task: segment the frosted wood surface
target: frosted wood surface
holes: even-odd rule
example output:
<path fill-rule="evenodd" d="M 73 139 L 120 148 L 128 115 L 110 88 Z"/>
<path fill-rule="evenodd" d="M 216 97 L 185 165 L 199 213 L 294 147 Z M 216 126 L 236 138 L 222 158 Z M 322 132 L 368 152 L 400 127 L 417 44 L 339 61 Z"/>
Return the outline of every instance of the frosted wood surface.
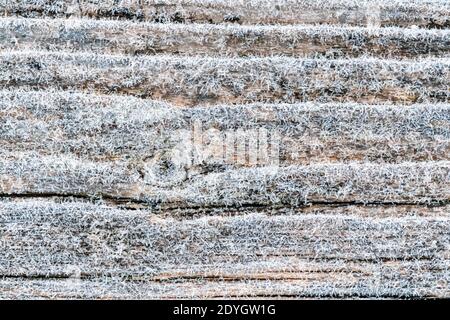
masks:
<path fill-rule="evenodd" d="M 449 0 L 330 0 L 282 0 L 278 1 L 185 0 L 105 1 L 89 0 L 0 0 L 0 299 L 8 299 L 317 298 L 450 298 L 450 67 Z"/>

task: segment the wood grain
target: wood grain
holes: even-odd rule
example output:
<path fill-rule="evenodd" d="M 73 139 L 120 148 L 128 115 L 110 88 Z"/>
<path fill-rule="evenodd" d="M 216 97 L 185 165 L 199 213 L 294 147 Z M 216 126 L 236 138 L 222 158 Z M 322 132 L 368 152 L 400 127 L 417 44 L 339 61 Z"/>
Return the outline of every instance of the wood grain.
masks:
<path fill-rule="evenodd" d="M 251 298 L 264 299 L 339 298 L 417 299 L 450 297 L 450 71 L 449 2 L 444 0 L 330 0 L 233 1 L 229 0 L 62 1 L 0 0 L 0 299 L 86 299 Z"/>
<path fill-rule="evenodd" d="M 87 53 L 19 52 L 0 53 L 0 85 L 4 88 L 31 88 L 36 89 L 59 88 L 70 90 L 85 90 L 98 93 L 117 93 L 145 98 L 163 99 L 179 106 L 226 103 L 233 104 L 256 102 L 292 103 L 310 101 L 324 102 L 397 103 L 409 104 L 427 102 L 449 102 L 448 86 L 450 65 L 446 59 L 434 59 L 418 61 L 405 61 L 370 59 L 333 60 L 284 58 L 286 57 L 241 59 L 221 58 L 180 58 L 171 56 L 141 57 L 98 55 Z"/>
<path fill-rule="evenodd" d="M 236 57 L 257 56 L 272 56 L 275 52 L 279 55 L 309 58 L 320 57 L 337 58 L 370 56 L 388 58 L 425 58 L 431 55 L 438 57 L 449 56 L 450 34 L 449 30 L 408 29 L 395 27 L 379 29 L 359 27 L 319 25 L 259 26 L 180 24 L 139 23 L 125 21 L 113 21 L 78 19 L 56 19 L 52 20 L 11 18 L 0 21 L 0 45 L 2 49 L 69 51 L 69 52 L 86 51 L 107 54 L 111 53 L 141 55 L 171 54 L 176 55 L 204 55 Z"/>
<path fill-rule="evenodd" d="M 14 283 L 23 278 L 28 279 L 26 288 L 20 294 L 35 297 L 58 296 L 91 297 L 99 294 L 98 290 L 105 290 L 103 298 L 157 297 L 161 298 L 194 296 L 199 297 L 230 296 L 234 297 L 309 296 L 412 296 L 416 295 L 441 296 L 448 294 L 448 288 L 442 282 L 450 276 L 448 271 L 449 235 L 448 206 L 427 209 L 408 206 L 365 207 L 355 206 L 282 210 L 271 214 L 249 211 L 230 216 L 225 209 L 221 215 L 176 219 L 143 210 L 131 212 L 102 204 L 93 204 L 84 202 L 17 199 L 0 203 L 0 213 L 3 253 L 0 273 L 3 277 L 1 293 L 7 296 L 13 294 Z M 100 274 L 107 278 L 95 280 Z M 421 274 L 409 275 L 416 270 Z"/>
<path fill-rule="evenodd" d="M 59 17 L 68 18 L 72 17 L 107 18 L 164 23 L 209 23 L 213 24 L 224 23 L 253 24 L 339 24 L 366 26 L 372 24 L 372 20 L 382 26 L 390 26 L 394 25 L 403 27 L 418 26 L 426 28 L 448 28 L 449 24 L 450 9 L 447 1 L 439 0 L 432 1 L 410 0 L 385 0 L 379 1 L 375 4 L 369 0 L 322 1 L 310 0 L 284 0 L 275 2 L 262 0 L 243 1 L 221 0 L 204 0 L 200 1 L 184 0 L 148 0 L 144 1 L 132 0 L 124 2 L 119 2 L 112 0 L 101 1 L 83 0 L 74 1 L 70 0 L 59 1 L 56 6 L 52 1 L 46 0 L 37 2 L 32 0 L 1 0 L 0 5 L 0 10 L 5 16 L 42 17 Z"/>

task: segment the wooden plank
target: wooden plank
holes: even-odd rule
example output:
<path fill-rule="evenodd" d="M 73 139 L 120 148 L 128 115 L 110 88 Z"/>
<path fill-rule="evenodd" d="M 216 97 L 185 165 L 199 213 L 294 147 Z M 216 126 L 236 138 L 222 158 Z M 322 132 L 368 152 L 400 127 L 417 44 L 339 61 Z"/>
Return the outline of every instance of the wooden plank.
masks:
<path fill-rule="evenodd" d="M 269 145 L 264 148 L 263 143 L 275 142 L 280 146 L 275 160 L 281 166 L 327 162 L 364 161 L 398 163 L 404 161 L 450 160 L 450 104 L 418 104 L 407 107 L 380 105 L 342 104 L 338 103 L 322 104 L 307 103 L 293 104 L 267 104 L 198 106 L 184 109 L 176 108 L 166 103 L 116 95 L 98 95 L 58 91 L 0 91 L 0 115 L 4 121 L 0 131 L 0 150 L 5 153 L 31 150 L 46 155 L 60 154 L 93 161 L 125 161 L 135 165 L 173 155 L 178 151 L 188 157 L 183 163 L 189 170 L 200 164 L 205 167 L 210 166 L 250 167 L 270 164 L 270 159 L 264 159 L 260 154 L 266 152 L 268 157 Z M 226 158 L 224 148 L 235 148 L 238 129 L 243 135 L 244 142 L 249 145 L 252 134 L 256 135 L 258 146 L 254 151 L 244 150 L 244 162 Z M 259 154 L 252 162 L 249 158 L 251 152 Z M 266 131 L 268 135 L 265 141 L 261 135 Z M 197 159 L 193 152 L 195 148 L 198 152 Z M 225 140 L 228 135 L 232 140 Z"/>
<path fill-rule="evenodd" d="M 145 165 L 139 170 L 123 161 L 97 162 L 83 160 L 68 156 L 58 155 L 47 156 L 31 152 L 5 154 L 0 161 L 0 189 L 2 195 L 72 195 L 84 197 L 95 196 L 111 197 L 138 202 L 151 206 L 176 207 L 220 207 L 224 206 L 299 205 L 311 203 L 412 203 L 423 203 L 433 201 L 449 201 L 450 161 L 424 162 L 406 162 L 399 164 L 352 163 L 344 164 L 313 164 L 306 166 L 291 166 L 285 167 L 267 166 L 259 168 L 229 169 L 195 172 L 191 175 L 181 163 L 165 161 Z"/>
<path fill-rule="evenodd" d="M 173 54 L 227 56 L 272 56 L 274 52 L 278 55 L 304 57 L 326 57 L 330 58 L 371 56 L 390 58 L 414 58 L 432 56 L 447 56 L 450 51 L 450 30 L 439 30 L 392 28 L 373 28 L 305 25 L 297 26 L 260 26 L 177 24 L 138 23 L 122 21 L 76 19 L 56 19 L 52 20 L 11 18 L 0 20 L 0 48 L 19 50 L 89 51 L 98 53 L 141 54 L 151 55 L 158 54 Z"/>
<path fill-rule="evenodd" d="M 366 59 L 336 60 L 314 59 L 298 59 L 281 57 L 240 59 L 220 58 L 180 58 L 168 56 L 142 57 L 96 55 L 91 53 L 76 54 L 45 52 L 2 52 L 0 56 L 0 85 L 4 88 L 18 88 L 25 87 L 37 89 L 55 88 L 88 90 L 100 93 L 118 93 L 154 99 L 164 99 L 176 105 L 213 104 L 221 103 L 234 104 L 254 102 L 281 102 L 290 103 L 310 101 L 325 102 L 342 102 L 377 103 L 394 102 L 408 104 L 426 102 L 449 102 L 448 86 L 450 65 L 446 59 L 433 59 L 422 61 L 407 61 Z"/>
<path fill-rule="evenodd" d="M 330 275 L 325 274 L 325 280 L 306 281 L 301 279 L 279 280 L 236 280 L 230 281 L 195 278 L 194 280 L 161 281 L 125 281 L 121 279 L 106 277 L 102 279 L 89 280 L 73 278 L 63 279 L 49 279 L 5 278 L 0 280 L 0 295 L 5 299 L 173 299 L 177 298 L 192 299 L 208 299 L 219 298 L 223 299 L 268 298 L 277 299 L 322 298 L 374 298 L 378 299 L 409 298 L 445 298 L 450 294 L 445 282 L 449 275 L 446 271 L 433 269 L 429 271 L 429 265 L 415 261 L 409 263 L 405 261 L 401 267 L 390 264 L 373 268 L 375 277 L 368 279 L 356 272 L 350 272 L 348 276 L 342 272 Z M 347 279 L 353 277 L 353 283 Z M 371 269 L 363 265 L 361 267 Z"/>
<path fill-rule="evenodd" d="M 261 0 L 245 1 L 223 0 L 181 0 L 152 0 L 144 1 L 132 0 L 124 2 L 119 2 L 112 0 L 101 1 L 81 0 L 74 2 L 70 0 L 60 1 L 55 5 L 51 0 L 46 0 L 37 2 L 32 0 L 2 0 L 0 4 L 0 13 L 6 16 L 41 17 L 80 17 L 125 19 L 142 21 L 184 23 L 215 23 L 262 24 L 342 24 L 363 26 L 372 25 L 390 26 L 394 25 L 404 27 L 418 26 L 426 28 L 448 28 L 449 24 L 450 8 L 448 2 L 444 0 L 423 1 L 419 0 L 384 0 L 375 2 L 368 0 L 335 0 L 327 1 L 305 0 L 300 1 L 296 0 L 268 1 Z"/>
<path fill-rule="evenodd" d="M 319 206 L 302 209 L 282 209 L 274 212 L 249 210 L 232 215 L 225 209 L 219 214 L 187 218 L 143 210 L 131 211 L 100 203 L 47 199 L 16 199 L 0 202 L 0 226 L 3 255 L 0 259 L 0 292 L 1 296 L 48 297 L 135 298 L 200 297 L 288 296 L 292 297 L 311 296 L 383 297 L 445 296 L 450 291 L 442 282 L 450 276 L 448 260 L 450 237 L 448 207 L 388 206 L 347 206 L 334 208 Z"/>

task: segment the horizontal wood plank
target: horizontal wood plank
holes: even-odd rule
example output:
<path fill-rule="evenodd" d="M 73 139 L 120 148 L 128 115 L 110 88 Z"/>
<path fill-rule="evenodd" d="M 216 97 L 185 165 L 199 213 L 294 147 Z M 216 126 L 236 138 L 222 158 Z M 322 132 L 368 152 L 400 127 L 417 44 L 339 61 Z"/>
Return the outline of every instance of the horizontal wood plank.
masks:
<path fill-rule="evenodd" d="M 131 211 L 100 203 L 45 199 L 17 199 L 0 202 L 0 221 L 2 256 L 0 260 L 1 294 L 6 297 L 18 291 L 20 295 L 32 297 L 83 297 L 110 298 L 145 297 L 149 298 L 186 297 L 303 296 L 361 296 L 411 296 L 419 295 L 440 296 L 448 294 L 448 288 L 443 283 L 450 275 L 448 271 L 449 225 L 448 206 L 430 208 L 413 206 L 349 206 L 332 208 L 324 206 L 276 211 L 248 211 L 230 215 L 226 209 L 219 214 L 188 218 L 176 218 L 145 210 Z M 19 284 L 19 279 L 27 279 Z"/>
<path fill-rule="evenodd" d="M 305 0 L 300 1 L 296 0 L 269 1 L 263 0 L 242 1 L 226 0 L 163 0 L 153 0 L 145 1 L 133 0 L 119 2 L 112 0 L 101 1 L 81 0 L 74 2 L 70 0 L 58 1 L 57 6 L 51 0 L 45 0 L 37 2 L 32 0 L 2 0 L 0 4 L 0 13 L 6 16 L 39 17 L 61 17 L 65 18 L 76 17 L 120 19 L 166 23 L 201 23 L 274 24 L 342 24 L 363 26 L 372 25 L 390 26 L 394 25 L 404 27 L 418 26 L 426 28 L 448 28 L 450 7 L 446 0 L 390 0 L 384 0 L 375 2 L 368 0 L 335 0 L 327 1 Z"/>
<path fill-rule="evenodd" d="M 290 103 L 310 101 L 325 102 L 393 103 L 394 102 L 406 104 L 430 102 L 449 102 L 448 86 L 450 65 L 446 59 L 434 59 L 422 61 L 407 61 L 368 59 L 363 58 L 350 60 L 300 59 L 282 57 L 241 59 L 219 58 L 180 58 L 169 56 L 141 57 L 97 55 L 89 53 L 17 52 L 2 52 L 0 56 L 0 85 L 4 88 L 32 88 L 37 89 L 60 88 L 70 90 L 84 90 L 100 93 L 118 93 L 146 98 L 163 99 L 179 106 L 226 103 L 233 104 L 256 102 Z"/>
<path fill-rule="evenodd" d="M 114 21 L 79 19 L 27 19 L 13 18 L 0 20 L 0 48 L 19 50 L 47 50 L 73 52 L 88 51 L 103 54 L 138 54 L 153 55 L 157 54 L 231 56 L 237 57 L 250 56 L 271 56 L 275 54 L 284 56 L 341 58 L 367 56 L 391 58 L 425 58 L 429 56 L 444 57 L 450 54 L 450 30 L 405 29 L 396 27 L 388 28 L 343 27 L 326 25 L 274 26 L 260 26 L 177 24 L 138 23 L 125 21 Z"/>

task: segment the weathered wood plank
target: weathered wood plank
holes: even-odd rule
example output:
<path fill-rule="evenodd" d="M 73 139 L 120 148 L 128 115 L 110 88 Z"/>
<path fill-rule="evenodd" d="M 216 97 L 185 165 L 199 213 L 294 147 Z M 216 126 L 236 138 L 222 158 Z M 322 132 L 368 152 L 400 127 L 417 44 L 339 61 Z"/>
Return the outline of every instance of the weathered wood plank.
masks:
<path fill-rule="evenodd" d="M 450 239 L 449 207 L 379 206 L 314 207 L 305 209 L 283 209 L 274 213 L 249 211 L 230 216 L 226 209 L 219 215 L 180 219 L 143 210 L 135 211 L 120 209 L 99 203 L 56 201 L 49 199 L 17 199 L 0 202 L 0 233 L 3 247 L 0 262 L 0 275 L 6 277 L 0 283 L 0 296 L 6 297 L 15 295 L 37 297 L 144 298 L 239 296 L 382 296 L 444 296 L 450 291 L 444 283 L 450 277 L 448 260 Z"/>
<path fill-rule="evenodd" d="M 62 279 L 4 278 L 0 279 L 0 296 L 4 299 L 65 299 L 69 298 L 86 299 L 156 299 L 179 298 L 283 298 L 418 298 L 437 297 L 444 298 L 448 296 L 449 292 L 446 282 L 449 276 L 448 265 L 439 265 L 420 261 L 400 262 L 396 263 L 390 262 L 375 264 L 361 263 L 358 269 L 352 268 L 349 263 L 336 263 L 335 274 L 322 267 L 310 267 L 311 271 L 293 273 L 289 275 L 294 279 L 283 280 L 278 278 L 261 280 L 255 279 L 234 279 L 230 280 L 211 277 L 159 281 L 143 280 L 132 281 L 114 277 L 107 277 L 92 279 L 79 279 L 74 276 Z M 365 271 L 374 275 L 368 277 Z M 270 277 L 270 273 L 263 276 Z"/>
<path fill-rule="evenodd" d="M 31 152 L 5 154 L 0 161 L 0 193 L 6 195 L 65 195 L 114 197 L 142 202 L 146 205 L 168 207 L 249 206 L 274 205 L 300 205 L 310 203 L 346 203 L 350 202 L 363 203 L 419 203 L 449 200 L 450 165 L 449 161 L 428 162 L 406 162 L 399 164 L 352 163 L 346 164 L 314 164 L 307 166 L 296 166 L 282 167 L 272 166 L 244 169 L 227 169 L 198 172 L 189 172 L 183 166 L 165 161 L 142 166 L 141 170 L 124 161 L 96 162 L 83 160 L 61 155 L 47 156 Z"/>
<path fill-rule="evenodd" d="M 88 51 L 99 53 L 142 54 L 151 55 L 163 53 L 168 54 L 242 56 L 266 56 L 279 55 L 305 57 L 327 57 L 331 58 L 346 57 L 373 56 L 390 58 L 444 56 L 450 54 L 450 30 L 407 29 L 397 28 L 373 28 L 322 26 L 252 26 L 220 25 L 135 23 L 124 21 L 114 21 L 79 19 L 0 19 L 0 48 L 19 50 Z"/>
<path fill-rule="evenodd" d="M 44 52 L 2 52 L 0 56 L 0 84 L 3 88 L 16 87 L 79 89 L 94 91 L 100 93 L 118 93 L 157 99 L 164 99 L 176 105 L 184 105 L 224 103 L 231 104 L 254 102 L 282 102 L 289 103 L 309 101 L 327 102 L 331 101 L 369 103 L 395 102 L 408 104 L 426 102 L 448 102 L 450 95 L 448 88 L 448 82 L 450 78 L 450 63 L 445 59 L 431 59 L 423 61 L 405 61 L 372 59 L 328 60 L 323 59 L 265 58 L 236 59 L 220 58 L 178 58 L 169 56 L 141 57 L 96 55 L 91 53 L 75 54 Z"/>
<path fill-rule="evenodd" d="M 272 298 L 287 299 L 310 298 L 421 298 L 444 298 L 448 296 L 449 292 L 446 282 L 448 278 L 448 272 L 440 270 L 425 271 L 429 265 L 414 261 L 409 263 L 405 262 L 401 268 L 391 264 L 383 265 L 373 268 L 376 277 L 367 280 L 357 272 L 351 272 L 346 276 L 342 272 L 313 281 L 306 281 L 301 279 L 279 280 L 238 280 L 228 281 L 220 279 L 216 280 L 196 278 L 192 280 L 161 281 L 124 281 L 120 279 L 106 277 L 102 279 L 80 280 L 75 278 L 63 279 L 35 279 L 21 278 L 0 280 L 0 294 L 3 299 L 127 299 L 209 298 L 239 298 Z M 363 264 L 362 268 L 371 269 Z M 312 273 L 307 273 L 310 278 Z"/>
<path fill-rule="evenodd" d="M 364 161 L 397 163 L 405 161 L 450 160 L 450 104 L 420 104 L 407 107 L 383 105 L 333 104 L 321 104 L 305 103 L 289 105 L 283 104 L 220 105 L 190 108 L 175 108 L 167 103 L 113 95 L 109 96 L 55 91 L 28 92 L 14 91 L 0 91 L 0 114 L 3 124 L 0 128 L 0 153 L 22 152 L 31 149 L 43 155 L 61 155 L 93 161 L 125 161 L 136 168 L 147 162 L 175 158 L 176 151 L 188 157 L 183 163 L 187 170 L 193 170 L 197 167 L 227 166 L 236 168 L 271 164 L 269 159 L 263 159 L 261 154 L 251 162 L 249 149 L 237 160 L 234 154 L 236 145 L 243 143 L 249 148 L 253 137 L 259 144 L 254 153 L 269 152 L 269 146 L 263 150 L 262 142 L 271 142 L 278 144 L 274 160 L 281 166 L 327 162 Z M 232 149 L 233 155 L 227 159 L 225 149 Z M 264 132 L 268 133 L 266 141 L 262 141 Z M 226 140 L 226 136 L 234 138 Z"/>
<path fill-rule="evenodd" d="M 28 17 L 78 17 L 128 19 L 143 21 L 185 23 L 228 23 L 251 24 L 331 24 L 399 26 L 403 27 L 418 26 L 428 28 L 448 28 L 449 24 L 450 8 L 448 2 L 444 0 L 384 0 L 375 2 L 368 0 L 337 0 L 327 1 L 305 0 L 300 1 L 296 0 L 269 1 L 261 0 L 245 1 L 223 0 L 167 0 L 163 1 L 155 0 L 140 1 L 134 0 L 117 2 L 113 0 L 100 1 L 86 0 L 73 1 L 69 0 L 60 1 L 56 4 L 52 1 L 46 0 L 37 2 L 32 0 L 1 0 L 0 5 L 0 13 L 6 16 L 13 15 Z"/>

